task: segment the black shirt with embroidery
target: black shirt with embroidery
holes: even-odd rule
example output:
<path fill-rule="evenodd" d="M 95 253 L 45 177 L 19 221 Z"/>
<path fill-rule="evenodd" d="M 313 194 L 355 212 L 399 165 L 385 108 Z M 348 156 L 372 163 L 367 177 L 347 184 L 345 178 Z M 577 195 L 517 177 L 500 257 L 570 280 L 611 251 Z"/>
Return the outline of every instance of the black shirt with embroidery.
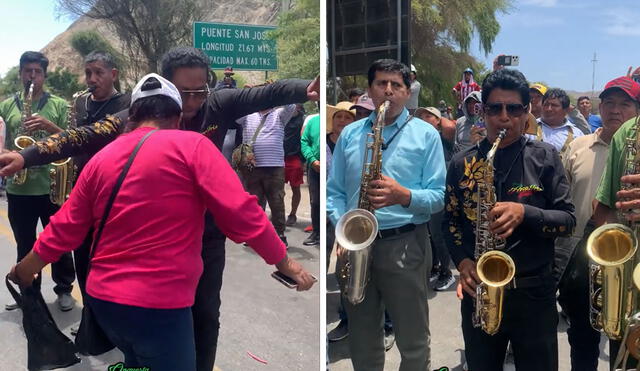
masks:
<path fill-rule="evenodd" d="M 555 237 L 569 235 L 575 226 L 574 206 L 571 201 L 569 185 L 557 151 L 549 144 L 530 140 L 522 137 L 517 141 L 497 151 L 494 160 L 494 183 L 498 202 L 516 202 L 524 204 L 524 220 L 507 240 L 505 250 L 513 259 L 516 266 L 516 278 L 550 273 L 553 265 Z M 467 148 L 456 154 L 449 165 L 446 185 L 444 218 L 442 227 L 446 243 L 457 267 L 465 257 L 474 260 L 475 242 L 475 230 L 477 207 L 477 182 L 483 179 L 486 155 L 492 145 L 485 138 L 479 145 Z"/>
<path fill-rule="evenodd" d="M 186 130 L 197 131 L 210 138 L 217 147 L 221 149 L 228 129 L 235 127 L 235 120 L 251 113 L 282 105 L 305 102 L 307 98 L 306 88 L 310 84 L 311 80 L 291 79 L 284 79 L 265 86 L 240 89 L 224 89 L 211 94 L 189 127 L 182 127 Z M 64 158 L 84 153 L 92 154 L 98 151 L 116 138 L 125 129 L 128 109 L 89 125 L 67 130 L 49 137 L 21 151 L 25 161 L 25 167 L 46 164 Z"/>

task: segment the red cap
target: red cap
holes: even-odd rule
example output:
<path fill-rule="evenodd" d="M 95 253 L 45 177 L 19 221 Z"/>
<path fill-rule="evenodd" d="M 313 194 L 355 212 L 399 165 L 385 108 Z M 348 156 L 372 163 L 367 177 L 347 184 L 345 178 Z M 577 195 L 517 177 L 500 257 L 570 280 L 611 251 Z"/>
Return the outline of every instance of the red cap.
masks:
<path fill-rule="evenodd" d="M 604 90 L 600 93 L 599 98 L 600 96 L 601 100 L 604 94 L 612 89 L 616 88 L 620 89 L 626 93 L 632 99 L 638 101 L 640 100 L 640 85 L 628 76 L 623 76 L 610 81 L 606 85 Z"/>

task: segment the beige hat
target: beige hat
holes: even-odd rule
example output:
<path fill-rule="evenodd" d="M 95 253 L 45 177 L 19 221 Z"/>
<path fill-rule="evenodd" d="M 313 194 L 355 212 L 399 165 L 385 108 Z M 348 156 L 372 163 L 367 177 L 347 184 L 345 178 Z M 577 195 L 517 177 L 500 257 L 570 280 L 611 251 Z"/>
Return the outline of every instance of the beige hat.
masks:
<path fill-rule="evenodd" d="M 351 108 L 353 105 L 353 103 L 348 101 L 343 101 L 338 103 L 334 106 L 331 105 L 327 105 L 327 111 L 326 109 L 327 119 L 327 123 L 326 128 L 328 134 L 332 131 L 333 118 L 336 113 L 340 111 L 345 111 L 351 113 L 355 119 L 356 110 Z"/>
<path fill-rule="evenodd" d="M 419 107 L 414 113 L 414 117 L 420 117 L 420 115 L 424 112 L 428 112 L 432 114 L 438 118 L 439 119 L 443 118 L 442 117 L 440 110 L 434 107 L 429 107 L 423 108 L 425 107 Z"/>

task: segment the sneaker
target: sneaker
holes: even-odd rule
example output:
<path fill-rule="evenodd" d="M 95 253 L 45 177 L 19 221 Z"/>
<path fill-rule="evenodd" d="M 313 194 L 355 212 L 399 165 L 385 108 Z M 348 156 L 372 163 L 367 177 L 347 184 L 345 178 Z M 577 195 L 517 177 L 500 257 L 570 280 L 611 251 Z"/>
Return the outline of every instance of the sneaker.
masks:
<path fill-rule="evenodd" d="M 16 302 L 12 302 L 5 305 L 5 310 L 7 311 L 11 311 L 19 308 L 19 306 Z"/>
<path fill-rule="evenodd" d="M 446 275 L 448 276 L 439 277 L 435 285 L 434 290 L 437 291 L 444 291 L 451 287 L 456 281 L 456 279 L 451 275 Z"/>
<path fill-rule="evenodd" d="M 305 227 L 304 232 L 305 232 L 309 233 L 313 231 L 313 229 L 312 225 L 308 225 L 310 226 Z"/>
<path fill-rule="evenodd" d="M 288 248 L 289 245 L 288 244 L 286 236 L 284 234 L 280 234 L 279 236 L 281 240 L 285 245 Z"/>
<path fill-rule="evenodd" d="M 349 335 L 347 322 L 343 320 L 341 320 L 337 326 L 327 334 L 329 342 L 336 342 L 345 339 Z"/>
<path fill-rule="evenodd" d="M 320 241 L 319 240 L 319 236 L 314 232 L 310 234 L 308 238 L 303 241 L 303 245 L 308 246 L 318 245 Z"/>
<path fill-rule="evenodd" d="M 432 268 L 429 279 L 429 283 L 433 283 L 438 280 L 439 276 L 439 269 L 437 266 Z"/>
<path fill-rule="evenodd" d="M 64 312 L 72 310 L 75 305 L 75 299 L 69 294 L 71 293 L 63 293 L 58 295 L 58 297 L 56 301 L 60 310 Z"/>
<path fill-rule="evenodd" d="M 297 220 L 297 219 L 296 215 L 291 214 L 289 215 L 288 216 L 286 222 L 286 226 L 292 226 L 296 224 Z"/>
<path fill-rule="evenodd" d="M 392 328 L 385 328 L 384 331 L 384 341 L 385 351 L 387 351 L 391 349 L 395 343 L 395 336 L 394 332 Z"/>

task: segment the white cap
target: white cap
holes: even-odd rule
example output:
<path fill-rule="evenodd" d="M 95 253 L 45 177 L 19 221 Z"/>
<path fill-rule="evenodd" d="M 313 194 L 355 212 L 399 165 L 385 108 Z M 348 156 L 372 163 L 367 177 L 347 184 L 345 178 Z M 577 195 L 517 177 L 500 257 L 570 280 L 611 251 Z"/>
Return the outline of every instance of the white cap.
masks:
<path fill-rule="evenodd" d="M 410 71 L 416 73 L 417 73 L 417 70 L 413 64 L 411 64 L 411 68 Z"/>
<path fill-rule="evenodd" d="M 182 100 L 179 92 L 175 85 L 166 79 L 155 73 L 151 73 L 146 75 L 137 83 L 132 92 L 131 99 L 131 105 L 139 99 L 157 95 L 164 95 L 174 100 L 182 110 Z M 160 82 L 160 87 L 158 88 L 146 90 L 142 91 L 142 86 L 148 79 L 153 77 Z"/>

